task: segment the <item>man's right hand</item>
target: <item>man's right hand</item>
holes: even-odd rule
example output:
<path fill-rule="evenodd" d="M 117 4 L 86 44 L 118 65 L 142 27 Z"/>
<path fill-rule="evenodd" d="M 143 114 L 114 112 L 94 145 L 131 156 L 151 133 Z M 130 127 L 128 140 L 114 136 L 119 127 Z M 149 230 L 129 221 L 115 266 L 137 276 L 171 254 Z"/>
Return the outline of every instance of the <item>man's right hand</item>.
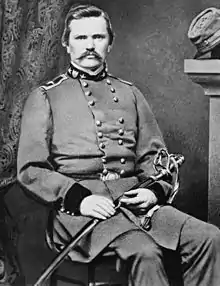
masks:
<path fill-rule="evenodd" d="M 106 197 L 98 195 L 90 195 L 83 199 L 80 205 L 80 211 L 81 215 L 85 216 L 89 216 L 100 219 L 104 220 L 114 215 L 115 213 L 114 205 L 113 201 Z"/>

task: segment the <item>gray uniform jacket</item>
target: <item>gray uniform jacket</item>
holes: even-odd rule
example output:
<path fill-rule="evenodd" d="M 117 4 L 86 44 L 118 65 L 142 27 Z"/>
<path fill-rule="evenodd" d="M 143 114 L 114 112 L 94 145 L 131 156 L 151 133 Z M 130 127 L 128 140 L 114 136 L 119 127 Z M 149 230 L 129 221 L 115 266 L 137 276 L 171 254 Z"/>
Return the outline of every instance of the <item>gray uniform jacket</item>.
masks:
<path fill-rule="evenodd" d="M 31 194 L 49 204 L 52 209 L 50 228 L 51 237 L 56 245 L 61 246 L 67 243 L 91 218 L 81 216 L 77 211 L 77 206 L 84 197 L 90 194 L 100 194 L 111 198 L 115 200 L 139 181 L 155 173 L 153 161 L 158 150 L 165 147 L 159 128 L 145 98 L 139 90 L 131 84 L 116 78 L 104 71 L 100 77 L 95 79 L 88 77 L 73 70 L 69 70 L 67 74 L 63 74 L 47 84 L 36 89 L 29 96 L 24 106 L 18 152 L 18 180 Z M 125 209 L 126 215 L 120 211 L 113 217 L 99 223 L 91 233 L 81 241 L 78 248 L 71 253 L 72 260 L 81 261 L 90 261 L 119 235 L 132 229 L 139 228 L 139 220 L 129 211 Z M 147 233 L 163 246 L 173 249 L 177 247 L 181 226 L 188 217 L 172 207 L 165 206 L 156 212 L 153 218 L 152 229 Z M 170 196 L 171 186 L 163 181 L 159 181 L 152 189 L 161 201 L 165 201 Z M 118 180 L 105 180 L 111 173 L 118 174 Z"/>

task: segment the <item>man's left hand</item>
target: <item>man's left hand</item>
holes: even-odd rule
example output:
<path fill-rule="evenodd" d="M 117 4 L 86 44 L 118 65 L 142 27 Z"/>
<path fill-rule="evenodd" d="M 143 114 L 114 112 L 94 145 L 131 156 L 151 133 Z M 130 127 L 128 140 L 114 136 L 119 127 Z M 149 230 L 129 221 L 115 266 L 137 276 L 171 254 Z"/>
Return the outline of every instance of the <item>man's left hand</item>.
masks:
<path fill-rule="evenodd" d="M 132 210 L 140 212 L 144 212 L 154 205 L 156 205 L 157 201 L 158 201 L 156 196 L 151 190 L 144 188 L 137 188 L 139 189 L 130 190 L 124 193 L 124 195 L 121 199 L 121 202 L 126 205 L 126 207 Z"/>

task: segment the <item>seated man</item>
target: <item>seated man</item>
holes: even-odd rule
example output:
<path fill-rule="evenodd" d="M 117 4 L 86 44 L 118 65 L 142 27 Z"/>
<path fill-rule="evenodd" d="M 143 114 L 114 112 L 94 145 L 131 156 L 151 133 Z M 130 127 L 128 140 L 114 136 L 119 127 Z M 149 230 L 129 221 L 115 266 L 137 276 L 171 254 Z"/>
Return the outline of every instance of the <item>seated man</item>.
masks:
<path fill-rule="evenodd" d="M 67 15 L 62 39 L 62 43 L 70 57 L 70 65 L 66 73 L 38 88 L 31 93 L 26 102 L 23 113 L 18 154 L 18 180 L 31 194 L 50 204 L 53 214 L 53 223 L 49 234 L 57 249 L 61 249 L 92 218 L 98 218 L 100 222 L 91 233 L 81 240 L 77 248 L 71 251 L 69 255 L 73 261 L 89 262 L 108 246 L 129 266 L 128 285 L 142 286 L 160 286 L 170 285 L 164 266 L 162 248 L 175 250 L 180 254 L 184 285 L 220 286 L 220 232 L 217 227 L 198 220 L 167 205 L 160 207 L 153 215 L 152 226 L 149 230 L 144 228 L 139 219 L 139 214 L 144 213 L 157 204 L 164 205 L 170 198 L 172 191 L 170 181 L 160 180 L 148 187 L 141 186 L 137 188 L 131 188 L 156 172 L 152 163 L 159 151 L 166 148 L 159 128 L 144 96 L 135 86 L 108 73 L 105 60 L 112 47 L 114 35 L 108 15 L 98 8 L 90 5 L 82 5 L 71 8 Z M 116 209 L 116 202 L 120 197 L 121 207 Z"/>

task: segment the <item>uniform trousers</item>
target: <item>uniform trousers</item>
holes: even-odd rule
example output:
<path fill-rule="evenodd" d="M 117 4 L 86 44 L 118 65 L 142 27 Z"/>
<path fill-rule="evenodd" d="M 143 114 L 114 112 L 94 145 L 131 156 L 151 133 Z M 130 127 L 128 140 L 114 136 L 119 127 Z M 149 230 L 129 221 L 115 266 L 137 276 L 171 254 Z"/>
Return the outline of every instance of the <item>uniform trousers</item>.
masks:
<path fill-rule="evenodd" d="M 199 220 L 193 217 L 189 217 L 182 227 L 179 241 L 176 253 L 179 258 L 181 278 L 181 282 L 176 283 L 171 285 L 179 286 L 179 285 L 190 286 L 220 286 L 220 230 L 215 226 Z M 164 251 L 153 239 L 150 235 L 140 230 L 131 230 L 116 238 L 108 247 L 114 251 L 128 267 L 128 286 L 170 286 L 171 284 L 167 273 L 164 261 Z M 177 263 L 174 259 L 173 264 Z"/>

